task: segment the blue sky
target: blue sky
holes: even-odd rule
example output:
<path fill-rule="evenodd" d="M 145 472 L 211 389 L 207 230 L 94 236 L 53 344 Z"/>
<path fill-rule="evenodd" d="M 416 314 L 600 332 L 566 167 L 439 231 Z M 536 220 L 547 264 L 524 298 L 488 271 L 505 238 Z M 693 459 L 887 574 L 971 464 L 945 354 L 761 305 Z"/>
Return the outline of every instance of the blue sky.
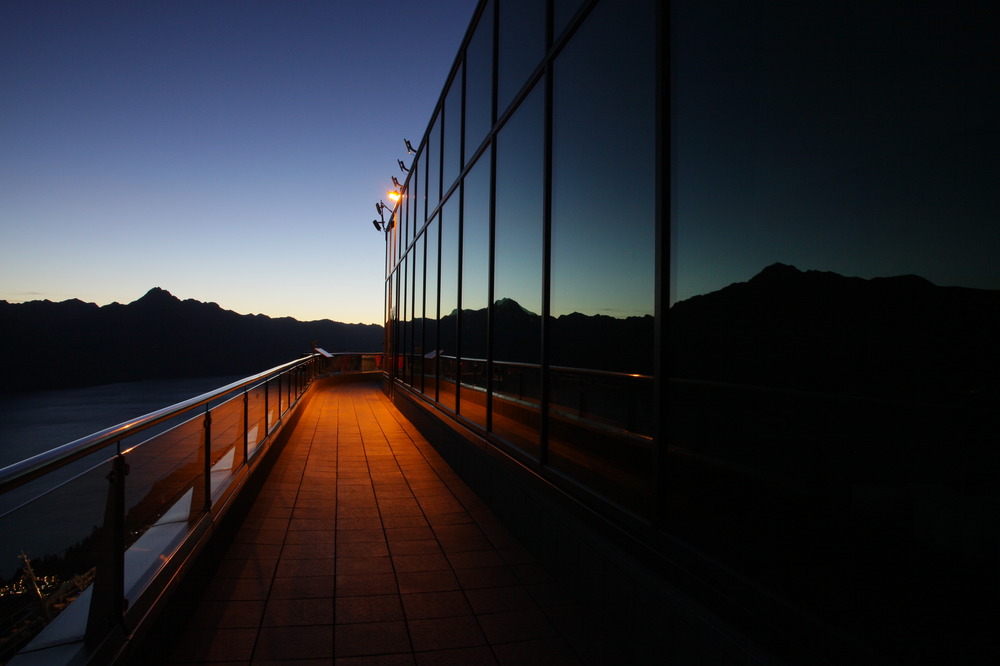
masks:
<path fill-rule="evenodd" d="M 375 203 L 401 174 L 395 160 L 407 159 L 402 138 L 418 144 L 475 8 L 476 0 L 304 1 L 47 2 L 43 0 L 6 0 L 0 8 L 0 186 L 0 299 L 11 301 L 79 299 L 100 304 L 133 301 L 156 285 L 179 297 L 210 301 L 237 312 L 381 324 L 385 243 L 371 225 Z"/>

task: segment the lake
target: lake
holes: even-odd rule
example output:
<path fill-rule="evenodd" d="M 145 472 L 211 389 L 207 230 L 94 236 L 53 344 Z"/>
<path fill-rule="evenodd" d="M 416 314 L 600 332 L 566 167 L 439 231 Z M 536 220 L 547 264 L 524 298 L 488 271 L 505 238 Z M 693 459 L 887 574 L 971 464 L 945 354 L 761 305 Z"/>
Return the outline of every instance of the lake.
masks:
<path fill-rule="evenodd" d="M 68 390 L 41 391 L 24 394 L 0 396 L 0 468 L 4 467 L 93 433 L 219 388 L 242 378 L 237 376 L 224 376 L 132 382 Z M 115 452 L 108 448 L 72 463 L 38 480 L 0 495 L 0 582 L 16 579 L 20 572 L 19 553 L 23 551 L 36 558 L 58 553 L 89 535 L 103 521 L 107 490 L 107 466 L 100 464 Z M 149 439 L 154 433 L 176 425 L 175 420 L 144 431 L 135 443 Z M 133 485 L 130 492 L 142 491 Z"/>
<path fill-rule="evenodd" d="M 242 377 L 236 376 L 139 381 L 76 389 L 43 391 L 22 394 L 0 395 L 0 468 L 114 425 L 177 403 L 231 383 Z"/>

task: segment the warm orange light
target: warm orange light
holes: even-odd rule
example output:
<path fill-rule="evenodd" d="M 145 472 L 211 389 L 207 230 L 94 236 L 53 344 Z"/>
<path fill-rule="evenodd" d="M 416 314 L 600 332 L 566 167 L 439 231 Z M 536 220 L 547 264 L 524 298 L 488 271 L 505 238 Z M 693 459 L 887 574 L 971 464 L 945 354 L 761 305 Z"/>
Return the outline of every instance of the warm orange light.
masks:
<path fill-rule="evenodd" d="M 387 194 L 388 198 L 394 202 L 398 201 L 401 197 L 401 195 L 398 191 L 392 190 L 394 191 L 388 191 Z"/>

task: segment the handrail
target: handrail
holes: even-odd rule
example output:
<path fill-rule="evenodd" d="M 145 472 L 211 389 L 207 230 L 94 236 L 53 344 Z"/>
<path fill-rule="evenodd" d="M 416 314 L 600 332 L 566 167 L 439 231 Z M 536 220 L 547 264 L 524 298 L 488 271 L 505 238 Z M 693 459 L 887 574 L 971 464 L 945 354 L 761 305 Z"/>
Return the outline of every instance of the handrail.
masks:
<path fill-rule="evenodd" d="M 109 481 L 105 492 L 96 490 L 87 507 L 97 516 L 103 499 L 103 514 L 88 535 L 74 534 L 69 543 L 46 543 L 46 521 L 34 521 L 17 539 L 40 541 L 44 550 L 36 557 L 58 556 L 76 573 L 90 572 L 92 581 L 69 607 L 42 624 L 46 629 L 36 636 L 39 626 L 23 634 L 28 643 L 12 647 L 38 656 L 53 648 L 73 657 L 104 663 L 109 654 L 121 654 L 121 630 L 145 622 L 165 591 L 176 584 L 176 573 L 204 547 L 206 537 L 227 513 L 230 506 L 289 420 L 316 378 L 364 371 L 369 357 L 379 357 L 381 352 L 312 353 L 208 392 L 105 429 L 0 469 L 0 495 L 38 479 L 53 479 L 52 485 L 0 517 L 17 521 L 19 511 L 63 487 L 63 481 L 54 472 L 99 451 L 108 450 L 107 458 L 91 468 Z M 154 427 L 187 413 L 197 414 L 174 427 L 183 432 L 179 440 L 174 429 L 154 435 Z M 120 440 L 140 433 L 154 436 L 126 447 Z M 167 455 L 165 461 L 158 453 L 176 451 L 184 455 L 183 466 Z M 248 429 L 251 392 L 255 403 L 254 428 Z M 219 435 L 213 431 L 213 416 L 221 414 Z M 166 493 L 155 491 L 161 481 L 169 487 Z M 336 361 L 360 356 L 357 364 Z M 137 477 L 126 495 L 129 474 Z M 262 420 L 263 439 L 248 432 L 257 433 Z M 231 426 L 243 418 L 234 435 Z M 0 645 L 6 653 L 12 644 Z M 71 554 L 74 545 L 83 549 Z"/>
<path fill-rule="evenodd" d="M 233 391 L 242 388 L 271 375 L 279 373 L 320 356 L 319 354 L 312 354 L 280 365 L 200 395 L 91 434 L 20 461 L 0 469 L 0 493 L 19 487 L 48 473 L 119 441 L 125 437 L 157 425 Z"/>

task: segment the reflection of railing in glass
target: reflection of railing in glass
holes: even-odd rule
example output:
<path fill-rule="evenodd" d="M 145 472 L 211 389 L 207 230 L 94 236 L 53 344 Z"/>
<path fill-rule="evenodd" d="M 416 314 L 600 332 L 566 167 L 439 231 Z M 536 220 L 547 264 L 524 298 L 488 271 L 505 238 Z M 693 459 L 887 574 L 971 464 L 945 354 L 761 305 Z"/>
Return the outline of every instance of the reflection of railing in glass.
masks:
<path fill-rule="evenodd" d="M 540 442 L 542 386 L 542 367 L 536 364 L 495 362 L 490 367 L 485 360 L 441 356 L 442 368 L 452 369 L 442 373 L 441 392 L 443 396 L 453 395 L 456 373 L 461 379 L 462 397 L 458 411 L 474 422 L 484 423 L 488 396 L 492 419 L 491 432 L 523 453 L 557 471 L 570 480 L 620 505 L 641 513 L 647 511 L 651 495 L 652 440 L 656 418 L 653 376 L 557 366 L 548 367 L 547 442 Z"/>
<path fill-rule="evenodd" d="M 67 642 L 100 640 L 116 625 L 141 618 L 168 583 L 171 576 L 223 514 L 255 463 L 269 446 L 292 409 L 318 376 L 380 370 L 380 354 L 337 354 L 327 358 L 317 354 L 291 362 L 77 440 L 0 470 L 0 533 L 18 537 L 5 540 L 0 552 L 0 565 L 12 569 L 0 571 L 0 659 L 7 659 L 20 649 L 34 649 L 28 641 L 53 618 Z M 22 551 L 29 555 L 35 578 L 47 582 L 35 597 L 20 593 L 21 567 L 14 567 Z M 147 439 L 133 446 L 123 442 L 141 435 Z"/>
<path fill-rule="evenodd" d="M 656 415 L 653 376 L 622 373 L 556 366 L 550 369 L 549 402 L 549 435 L 548 458 L 550 466 L 576 483 L 581 484 L 618 505 L 640 514 L 648 513 L 652 492 L 652 440 Z"/>
<path fill-rule="evenodd" d="M 550 392 L 550 404 L 554 412 L 566 417 L 579 419 L 652 437 L 655 421 L 655 413 L 653 401 L 653 376 L 553 366 L 550 370 L 551 385 Z"/>
<path fill-rule="evenodd" d="M 549 368 L 550 390 L 550 408 L 554 414 L 598 427 L 621 430 L 648 436 L 652 436 L 655 419 L 653 400 L 653 377 L 646 375 L 621 373 L 598 370 L 553 366 Z M 493 398 L 537 403 L 541 396 L 541 366 L 525 363 L 493 362 Z M 461 386 L 471 389 L 487 389 L 487 360 L 461 358 Z M 442 363 L 454 368 L 459 364 L 455 357 L 441 355 Z"/>

